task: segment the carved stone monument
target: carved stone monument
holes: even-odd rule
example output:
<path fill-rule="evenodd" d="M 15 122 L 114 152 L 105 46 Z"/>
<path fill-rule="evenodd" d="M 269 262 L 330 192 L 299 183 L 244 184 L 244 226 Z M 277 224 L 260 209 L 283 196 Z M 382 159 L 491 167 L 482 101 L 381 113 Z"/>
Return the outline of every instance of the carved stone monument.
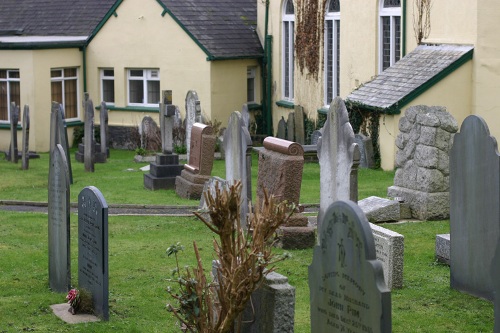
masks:
<path fill-rule="evenodd" d="M 491 267 L 500 238 L 500 157 L 496 140 L 491 136 L 487 125 L 483 119 L 474 115 L 467 117 L 461 125 L 460 132 L 455 135 L 450 157 L 450 277 L 451 287 L 466 293 L 490 300 L 494 300 L 494 285 L 499 277 L 491 275 Z"/>
<path fill-rule="evenodd" d="M 88 186 L 81 191 L 78 198 L 78 274 L 79 288 L 85 289 L 91 293 L 93 305 L 94 313 L 105 320 L 109 320 L 109 282 L 108 259 L 108 206 L 101 192 L 95 186 Z"/>
<path fill-rule="evenodd" d="M 190 151 L 191 147 L 190 146 L 191 141 L 192 127 L 195 122 L 200 122 L 201 112 L 201 108 L 200 103 L 197 92 L 193 90 L 189 90 L 187 94 L 185 100 L 186 116 L 186 145 L 187 149 L 188 163 L 190 163 L 189 157 L 191 156 Z"/>
<path fill-rule="evenodd" d="M 48 187 L 48 229 L 49 283 L 50 288 L 56 292 L 67 292 L 71 285 L 70 233 L 70 187 L 68 166 L 64 150 L 60 144 L 57 143 L 50 156 Z"/>
<path fill-rule="evenodd" d="M 311 333 L 338 332 L 379 332 L 390 333 L 392 328 L 391 313 L 391 294 L 384 281 L 382 264 L 376 259 L 375 245 L 371 229 L 364 215 L 358 206 L 352 202 L 346 201 L 337 201 L 328 207 L 322 217 L 320 234 L 320 244 L 314 247 L 313 261 L 309 268 L 310 305 L 311 317 Z"/>
<path fill-rule="evenodd" d="M 209 180 L 213 165 L 215 145 L 216 139 L 211 126 L 198 123 L 193 124 L 191 134 L 189 163 L 185 164 L 180 176 L 177 176 L 175 186 L 177 195 L 184 198 L 193 199 L 200 199 L 202 194 L 203 189 L 205 182 Z"/>

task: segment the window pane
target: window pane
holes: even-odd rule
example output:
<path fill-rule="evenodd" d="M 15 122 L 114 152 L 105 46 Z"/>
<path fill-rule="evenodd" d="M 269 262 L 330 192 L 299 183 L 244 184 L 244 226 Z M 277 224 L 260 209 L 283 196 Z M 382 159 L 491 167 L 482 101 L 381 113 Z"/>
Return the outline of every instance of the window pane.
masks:
<path fill-rule="evenodd" d="M 52 78 L 57 77 L 62 77 L 62 70 L 51 70 L 51 76 Z"/>
<path fill-rule="evenodd" d="M 384 8 L 397 7 L 401 7 L 401 0 L 384 0 Z"/>
<path fill-rule="evenodd" d="M 290 32 L 289 25 L 290 27 L 290 22 L 284 22 L 284 43 L 285 41 L 284 50 L 284 96 L 288 98 L 289 97 L 290 83 Z"/>
<path fill-rule="evenodd" d="M 65 80 L 64 83 L 65 115 L 65 119 L 74 118 L 78 117 L 77 116 L 77 80 Z"/>
<path fill-rule="evenodd" d="M 292 14 L 293 16 L 294 12 L 294 7 L 293 2 L 292 0 L 288 0 L 286 4 L 285 13 L 286 14 Z"/>
<path fill-rule="evenodd" d="M 15 102 L 19 107 L 20 103 L 20 82 L 9 82 L 10 94 L 10 103 Z"/>
<path fill-rule="evenodd" d="M 8 109 L 7 88 L 7 82 L 0 82 L 0 120 L 7 121 L 8 121 Z M 0 71 L 0 75 L 1 73 L 6 71 Z"/>
<path fill-rule="evenodd" d="M 394 62 L 396 62 L 400 60 L 401 48 L 400 39 L 401 41 L 401 19 L 399 16 L 395 16 L 397 17 L 394 17 L 394 29 L 395 33 L 394 40 L 395 38 L 395 43 L 394 48 L 395 46 L 394 53 Z"/>
<path fill-rule="evenodd" d="M 382 69 L 384 70 L 389 67 L 390 67 L 391 63 L 391 46 L 390 23 L 390 17 L 382 17 Z"/>
<path fill-rule="evenodd" d="M 251 102 L 255 101 L 255 93 L 254 89 L 255 79 L 253 78 L 247 78 L 247 102 Z"/>
<path fill-rule="evenodd" d="M 130 70 L 130 76 L 133 77 L 143 77 L 143 70 Z"/>
<path fill-rule="evenodd" d="M 52 101 L 58 102 L 59 103 L 63 103 L 62 96 L 62 82 L 51 82 L 51 95 Z"/>
<path fill-rule="evenodd" d="M 129 83 L 129 99 L 130 103 L 138 103 L 142 104 L 144 100 L 144 96 L 143 81 L 135 80 L 130 80 Z"/>
<path fill-rule="evenodd" d="M 336 96 L 340 96 L 340 20 L 335 20 L 336 32 L 336 83 Z"/>
<path fill-rule="evenodd" d="M 7 71 L 5 70 L 0 70 L 0 78 L 7 78 Z"/>
<path fill-rule="evenodd" d="M 15 70 L 11 70 L 13 71 L 8 71 L 8 74 L 9 78 L 20 78 L 20 76 L 19 71 Z"/>
<path fill-rule="evenodd" d="M 329 6 L 328 8 L 328 12 L 339 12 L 340 10 L 340 0 L 330 0 Z"/>
<path fill-rule="evenodd" d="M 67 77 L 76 77 L 77 73 L 77 72 L 76 68 L 67 68 L 69 69 L 64 69 L 64 76 Z"/>
<path fill-rule="evenodd" d="M 102 81 L 103 87 L 103 100 L 106 102 L 110 103 L 114 103 L 115 102 L 114 87 L 114 80 L 104 80 Z"/>
<path fill-rule="evenodd" d="M 148 95 L 148 99 L 147 103 L 150 104 L 156 104 L 160 103 L 160 82 L 158 81 L 147 81 Z"/>
<path fill-rule="evenodd" d="M 103 75 L 106 76 L 110 77 L 114 77 L 114 70 L 112 69 L 107 69 L 103 70 Z"/>

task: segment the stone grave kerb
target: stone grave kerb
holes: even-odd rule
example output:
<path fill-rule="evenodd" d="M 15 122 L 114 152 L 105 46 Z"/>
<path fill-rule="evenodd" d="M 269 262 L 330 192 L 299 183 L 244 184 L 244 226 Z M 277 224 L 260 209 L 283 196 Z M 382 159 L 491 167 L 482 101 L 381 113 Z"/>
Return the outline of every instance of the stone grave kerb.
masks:
<path fill-rule="evenodd" d="M 189 90 L 186 95 L 185 101 L 186 117 L 186 142 L 188 162 L 189 163 L 190 154 L 191 132 L 192 125 L 197 122 L 196 118 L 197 114 L 197 103 L 199 109 L 200 107 L 199 100 L 197 92 L 193 90 Z M 201 108 L 200 111 L 201 113 Z"/>
<path fill-rule="evenodd" d="M 391 332 L 392 323 L 391 314 L 391 294 L 384 281 L 382 263 L 376 259 L 375 244 L 371 228 L 361 209 L 354 203 L 350 201 L 336 201 L 327 208 L 320 226 L 320 243 L 314 247 L 313 262 L 308 268 L 309 276 L 311 310 L 311 333 L 348 331 L 355 332 Z"/>
<path fill-rule="evenodd" d="M 324 127 L 322 129 L 322 135 L 318 140 L 317 147 L 317 152 L 320 168 L 320 206 L 318 218 L 318 224 L 322 220 L 321 217 L 332 203 L 338 200 L 342 200 L 346 201 L 351 199 L 351 186 L 350 177 L 353 164 L 354 153 L 356 144 L 354 142 L 354 133 L 349 120 L 347 110 L 343 100 L 337 96 L 331 104 Z"/>

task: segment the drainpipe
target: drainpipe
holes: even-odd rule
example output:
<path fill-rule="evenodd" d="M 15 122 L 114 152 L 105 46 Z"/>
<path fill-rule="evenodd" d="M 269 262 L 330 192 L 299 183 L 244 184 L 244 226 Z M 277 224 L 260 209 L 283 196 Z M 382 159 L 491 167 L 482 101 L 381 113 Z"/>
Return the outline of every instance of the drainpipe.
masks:
<path fill-rule="evenodd" d="M 265 13 L 265 22 L 264 45 L 264 55 L 262 63 L 262 69 L 261 73 L 262 79 L 262 91 L 263 93 L 262 100 L 263 98 L 262 109 L 265 127 L 265 133 L 268 135 L 272 135 L 272 96 L 271 92 L 272 82 L 272 36 L 268 35 L 269 8 L 269 4 L 270 0 L 266 0 L 265 5 L 266 6 Z"/>
<path fill-rule="evenodd" d="M 406 35 L 407 29 L 406 25 L 407 19 L 406 10 L 407 6 L 407 0 L 403 0 L 402 3 L 402 30 L 403 28 L 402 35 L 402 51 L 401 49 L 402 54 L 401 58 L 403 58 L 406 54 Z"/>

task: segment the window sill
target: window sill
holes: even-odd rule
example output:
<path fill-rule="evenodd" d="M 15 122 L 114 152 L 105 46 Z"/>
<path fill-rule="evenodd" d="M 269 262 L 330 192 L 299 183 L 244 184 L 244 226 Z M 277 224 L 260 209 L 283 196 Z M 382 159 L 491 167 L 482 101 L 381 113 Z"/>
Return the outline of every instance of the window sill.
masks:
<path fill-rule="evenodd" d="M 80 120 L 73 120 L 71 121 L 67 121 L 66 124 L 67 127 L 71 127 L 82 126 L 84 125 L 84 122 Z"/>
<path fill-rule="evenodd" d="M 10 123 L 0 123 L 0 129 L 6 130 L 10 130 Z M 17 127 L 18 130 L 22 130 L 22 126 L 18 124 Z"/>
<path fill-rule="evenodd" d="M 282 107 L 286 108 L 293 109 L 295 106 L 293 102 L 284 100 L 279 100 L 281 101 L 276 101 L 276 105 Z"/>
<path fill-rule="evenodd" d="M 139 112 L 159 112 L 159 106 L 157 107 L 151 107 L 133 106 L 119 107 L 111 105 L 107 105 L 108 112 L 109 111 L 118 111 Z M 96 110 L 100 110 L 101 106 L 100 105 L 95 107 Z"/>
<path fill-rule="evenodd" d="M 317 110 L 318 113 L 321 114 L 327 115 L 329 110 L 330 109 L 326 106 L 323 107 Z"/>
<path fill-rule="evenodd" d="M 249 111 L 260 110 L 262 109 L 262 105 L 260 104 L 249 102 L 251 103 L 247 103 L 247 106 Z"/>

